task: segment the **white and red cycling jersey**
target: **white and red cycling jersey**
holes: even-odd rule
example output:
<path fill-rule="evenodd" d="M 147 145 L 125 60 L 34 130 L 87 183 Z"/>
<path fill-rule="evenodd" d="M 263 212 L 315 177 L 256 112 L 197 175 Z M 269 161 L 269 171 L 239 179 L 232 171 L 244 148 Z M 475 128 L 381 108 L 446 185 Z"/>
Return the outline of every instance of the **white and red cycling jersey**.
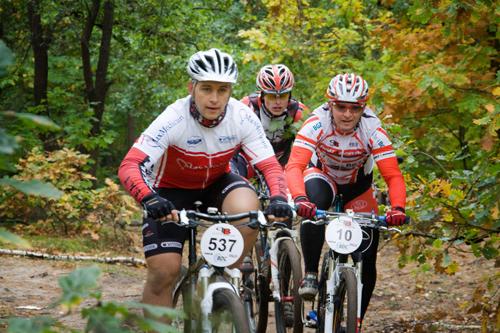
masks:
<path fill-rule="evenodd" d="M 310 117 L 306 120 L 296 136 L 292 153 L 286 168 L 288 185 L 293 198 L 306 195 L 303 172 L 315 153 L 324 174 L 337 184 L 342 185 L 356 183 L 359 171 L 367 175 L 372 173 L 374 160 L 389 188 L 389 194 L 392 206 L 405 207 L 406 191 L 404 182 L 391 141 L 386 132 L 381 126 L 381 122 L 371 109 L 366 108 L 356 128 L 351 133 L 339 133 L 333 124 L 331 112 L 327 102 L 313 111 Z"/>
<path fill-rule="evenodd" d="M 257 169 L 261 170 L 270 186 L 272 195 L 286 196 L 286 182 L 281 168 L 275 157 L 272 147 L 267 139 L 259 119 L 247 106 L 234 98 L 230 97 L 223 120 L 214 127 L 208 128 L 199 123 L 190 113 L 191 97 L 187 97 L 178 100 L 166 108 L 139 137 L 120 165 L 119 177 L 125 187 L 138 202 L 158 188 L 204 189 L 229 171 L 229 162 L 236 150 L 241 149 L 250 157 L 250 161 Z"/>

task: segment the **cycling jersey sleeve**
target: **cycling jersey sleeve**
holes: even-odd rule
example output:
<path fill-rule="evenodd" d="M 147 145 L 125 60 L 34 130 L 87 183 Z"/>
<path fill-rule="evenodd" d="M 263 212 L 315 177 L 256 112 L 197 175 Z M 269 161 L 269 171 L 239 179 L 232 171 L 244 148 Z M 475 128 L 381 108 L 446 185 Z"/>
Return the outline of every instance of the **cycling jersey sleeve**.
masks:
<path fill-rule="evenodd" d="M 282 167 L 278 162 L 275 156 L 272 156 L 255 164 L 255 167 L 260 171 L 261 171 L 269 188 L 271 197 L 276 195 L 283 196 L 285 199 L 287 196 L 287 189 L 286 182 Z"/>
<path fill-rule="evenodd" d="M 306 120 L 296 136 L 288 162 L 285 168 L 286 174 L 287 184 L 293 199 L 299 196 L 306 196 L 305 184 L 304 183 L 303 172 L 306 168 L 316 148 L 316 144 L 323 132 L 323 130 L 321 122 L 317 116 L 313 115 Z"/>
<path fill-rule="evenodd" d="M 406 189 L 404 179 L 398 165 L 397 158 L 395 157 L 391 157 L 376 162 L 381 174 L 385 181 L 388 187 L 389 197 L 392 207 L 398 206 L 405 209 L 406 199 Z"/>
<path fill-rule="evenodd" d="M 168 135 L 165 130 L 161 130 L 164 123 L 165 113 L 162 113 L 143 133 L 136 141 L 125 157 L 120 166 L 118 174 L 123 185 L 132 196 L 139 202 L 146 196 L 153 192 L 152 182 L 155 181 L 152 178 L 153 171 L 152 169 L 163 156 L 168 146 Z"/>
<path fill-rule="evenodd" d="M 140 150 L 134 147 L 132 147 L 121 163 L 119 168 L 118 175 L 121 182 L 127 191 L 139 202 L 141 202 L 143 198 L 153 192 L 149 186 L 141 170 L 149 160 L 149 156 Z"/>
<path fill-rule="evenodd" d="M 307 196 L 305 186 L 304 180 L 303 173 L 307 166 L 310 160 L 312 155 L 312 151 L 308 149 L 302 147 L 294 146 L 292 149 L 291 154 L 285 169 L 286 178 L 288 187 L 290 191 L 292 198 L 294 199 L 300 196 Z"/>
<path fill-rule="evenodd" d="M 372 154 L 381 174 L 385 181 L 388 187 L 390 203 L 393 207 L 397 206 L 405 208 L 406 196 L 406 189 L 403 176 L 399 168 L 396 156 L 390 140 L 387 134 L 380 126 L 372 135 L 370 142 L 373 145 Z"/>

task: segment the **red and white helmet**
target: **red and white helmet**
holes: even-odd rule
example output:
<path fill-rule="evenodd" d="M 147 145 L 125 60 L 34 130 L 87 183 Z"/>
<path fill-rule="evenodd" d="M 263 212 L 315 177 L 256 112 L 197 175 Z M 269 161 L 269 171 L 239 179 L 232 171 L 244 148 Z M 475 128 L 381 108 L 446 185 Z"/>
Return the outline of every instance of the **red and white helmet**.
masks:
<path fill-rule="evenodd" d="M 198 81 L 212 81 L 232 83 L 236 83 L 238 75 L 238 71 L 237 66 L 233 59 L 230 55 L 215 48 L 205 51 L 200 51 L 192 55 L 188 62 L 187 71 L 192 79 Z"/>
<path fill-rule="evenodd" d="M 327 98 L 331 99 L 335 101 L 361 104 L 365 104 L 368 98 L 368 85 L 366 81 L 360 76 L 353 73 L 347 73 L 345 74 L 339 74 L 334 77 L 330 82 L 326 94 Z"/>
<path fill-rule="evenodd" d="M 257 76 L 256 81 L 256 85 L 258 89 L 267 94 L 284 94 L 289 92 L 293 89 L 294 83 L 294 77 L 292 73 L 286 65 L 280 64 L 274 65 L 267 65 L 261 68 Z"/>

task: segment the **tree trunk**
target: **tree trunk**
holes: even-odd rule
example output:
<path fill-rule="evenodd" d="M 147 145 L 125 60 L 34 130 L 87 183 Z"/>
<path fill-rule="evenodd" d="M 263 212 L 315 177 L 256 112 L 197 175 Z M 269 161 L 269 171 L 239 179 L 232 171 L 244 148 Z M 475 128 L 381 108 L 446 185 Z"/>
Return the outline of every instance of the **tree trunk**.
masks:
<path fill-rule="evenodd" d="M 28 13 L 31 30 L 31 43 L 34 55 L 34 60 L 35 64 L 34 71 L 34 97 L 35 105 L 44 105 L 45 109 L 46 115 L 50 117 L 47 106 L 47 92 L 48 70 L 48 42 L 44 36 L 40 15 L 40 2 L 37 0 L 32 0 L 28 2 Z"/>
<path fill-rule="evenodd" d="M 102 120 L 105 109 L 105 98 L 109 87 L 109 83 L 106 79 L 109 61 L 110 53 L 114 9 L 112 1 L 105 1 L 103 7 L 102 32 L 97 69 L 94 77 L 91 64 L 90 48 L 89 44 L 93 29 L 96 24 L 96 20 L 100 9 L 100 0 L 93 0 L 81 38 L 81 45 L 83 69 L 83 74 L 85 83 L 86 95 L 87 100 L 94 111 L 93 121 L 91 131 L 91 136 L 96 137 L 101 134 Z M 88 151 L 95 163 L 90 171 L 91 175 L 96 175 L 99 163 L 100 149 L 97 147 Z"/>

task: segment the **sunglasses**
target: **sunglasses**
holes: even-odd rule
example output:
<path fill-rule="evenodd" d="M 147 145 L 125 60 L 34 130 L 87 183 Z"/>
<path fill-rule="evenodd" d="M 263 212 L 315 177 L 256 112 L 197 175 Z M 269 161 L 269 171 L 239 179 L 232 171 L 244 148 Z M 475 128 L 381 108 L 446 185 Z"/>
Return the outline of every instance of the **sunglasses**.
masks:
<path fill-rule="evenodd" d="M 362 113 L 366 105 L 364 104 L 345 103 L 337 102 L 333 102 L 332 100 L 331 104 L 332 108 L 336 111 L 342 113 L 349 111 L 354 114 L 357 114 Z"/>

